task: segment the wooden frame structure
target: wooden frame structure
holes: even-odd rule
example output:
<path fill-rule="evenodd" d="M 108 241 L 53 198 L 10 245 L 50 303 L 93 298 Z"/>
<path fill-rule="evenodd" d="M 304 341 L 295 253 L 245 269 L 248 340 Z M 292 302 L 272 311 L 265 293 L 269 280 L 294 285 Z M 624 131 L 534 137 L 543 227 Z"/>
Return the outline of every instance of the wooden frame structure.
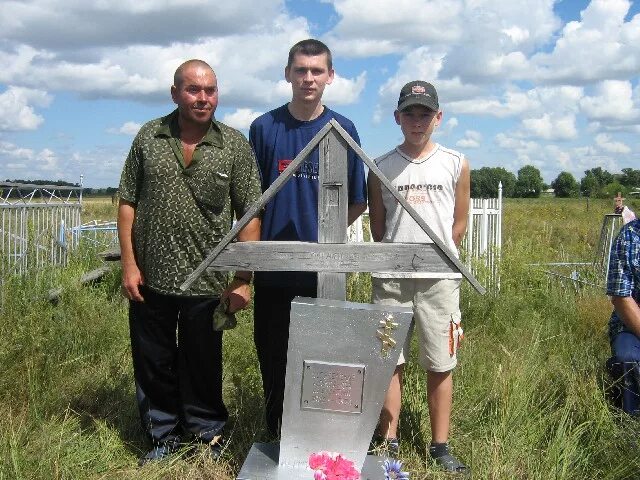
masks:
<path fill-rule="evenodd" d="M 370 271 L 375 272 L 430 272 L 441 273 L 460 272 L 480 294 L 485 294 L 485 289 L 465 266 L 396 190 L 373 162 L 337 121 L 333 119 L 323 127 L 246 213 L 194 271 L 181 286 L 182 291 L 187 290 L 209 267 L 215 270 L 318 271 L 318 298 L 346 300 L 346 272 Z M 347 156 L 348 148 L 352 148 L 414 220 L 432 240 L 432 244 L 379 243 L 347 243 L 347 218 L 348 196 Z M 319 157 L 318 243 L 268 241 L 231 243 L 234 238 L 285 184 L 316 146 L 320 148 Z"/>

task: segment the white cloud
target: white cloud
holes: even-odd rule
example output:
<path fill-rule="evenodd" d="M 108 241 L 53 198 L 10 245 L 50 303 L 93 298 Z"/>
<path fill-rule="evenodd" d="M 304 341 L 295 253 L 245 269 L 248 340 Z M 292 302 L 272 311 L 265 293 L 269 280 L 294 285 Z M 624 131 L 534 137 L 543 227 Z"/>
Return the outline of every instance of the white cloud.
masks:
<path fill-rule="evenodd" d="M 637 123 L 640 119 L 640 108 L 634 101 L 631 83 L 629 81 L 607 80 L 600 83 L 597 87 L 595 95 L 583 98 L 580 102 L 580 106 L 589 119 L 596 120 L 606 120 L 613 121 L 617 123 Z"/>
<path fill-rule="evenodd" d="M 130 136 L 135 136 L 139 130 L 142 125 L 139 123 L 130 121 L 125 123 L 117 128 L 111 128 L 107 130 L 109 133 L 116 134 L 120 134 Z"/>
<path fill-rule="evenodd" d="M 252 0 L 235 0 L 231 2 L 217 2 L 214 6 L 206 0 L 182 0 L 146 1 L 125 0 L 85 2 L 77 0 L 33 0 L 27 1 L 5 0 L 2 5 L 3 13 L 0 17 L 0 29 L 3 33 L 3 39 L 32 45 L 36 48 L 63 50 L 77 50 L 79 45 L 85 48 L 139 44 L 156 44 L 167 45 L 174 42 L 187 42 L 214 34 L 221 36 L 242 32 L 250 25 L 254 29 L 270 27 L 272 20 L 284 11 L 282 0 L 261 0 L 258 9 Z"/>
<path fill-rule="evenodd" d="M 603 150 L 610 153 L 627 154 L 631 152 L 631 149 L 625 144 L 621 142 L 613 141 L 610 135 L 606 134 L 598 134 L 595 138 L 595 144 Z"/>
<path fill-rule="evenodd" d="M 361 38 L 351 39 L 345 39 L 332 35 L 324 40 L 327 45 L 331 45 L 332 54 L 344 57 L 360 57 L 364 58 L 396 53 L 405 49 L 400 42 L 383 38 L 375 39 L 365 39 Z"/>
<path fill-rule="evenodd" d="M 0 141 L 0 156 L 5 157 L 9 157 L 13 159 L 17 159 L 21 160 L 20 164 L 26 166 L 26 163 L 22 162 L 22 160 L 28 160 L 33 158 L 34 154 L 33 150 L 26 148 L 21 148 L 9 142 L 4 141 Z"/>
<path fill-rule="evenodd" d="M 34 107 L 46 107 L 50 104 L 52 97 L 44 91 L 18 87 L 10 86 L 6 91 L 0 94 L 0 131 L 36 130 L 44 120 L 42 116 L 35 113 Z"/>
<path fill-rule="evenodd" d="M 88 48 L 88 39 L 83 38 L 73 43 L 74 50 L 66 50 L 55 41 L 39 43 L 39 35 L 56 35 L 33 30 L 29 38 L 24 38 L 28 45 L 17 43 L 17 34 L 13 47 L 8 40 L 0 45 L 0 61 L 12 67 L 0 70 L 0 82 L 13 83 L 32 88 L 75 92 L 85 98 L 120 98 L 138 101 L 166 102 L 174 71 L 187 58 L 202 58 L 216 70 L 223 104 L 238 107 L 272 106 L 282 100 L 277 85 L 282 76 L 290 45 L 310 35 L 306 18 L 290 16 L 283 12 L 282 2 L 275 0 L 261 3 L 259 10 L 250 2 L 243 0 L 235 9 L 223 7 L 230 16 L 242 16 L 242 21 L 230 22 L 223 28 L 216 28 L 217 22 L 224 22 L 224 12 L 218 12 L 220 6 L 203 8 L 204 14 L 195 16 L 197 22 L 206 22 L 206 31 L 199 35 L 192 27 L 192 22 L 185 22 L 189 36 L 172 41 L 165 35 L 154 43 L 153 38 L 140 42 L 129 35 L 119 35 L 111 31 L 106 18 L 90 22 L 103 37 L 92 48 Z M 53 0 L 42 7 L 47 12 L 54 4 L 68 17 L 64 28 L 69 31 L 75 15 L 84 16 L 86 10 L 98 15 L 93 4 L 63 4 Z M 171 15 L 171 8 L 176 6 L 175 2 L 162 10 L 168 26 L 165 32 L 173 32 L 176 26 L 175 17 Z M 34 11 L 31 16 L 17 6 L 22 23 L 34 24 L 42 15 Z M 122 8 L 122 15 L 132 10 L 120 1 L 114 9 Z M 132 14 L 136 21 L 137 28 L 147 23 L 139 18 Z M 210 15 L 216 16 L 216 22 L 211 21 Z M 55 16 L 46 20 L 52 24 Z M 203 3 L 199 0 L 192 0 L 199 5 Z"/>
<path fill-rule="evenodd" d="M 560 116 L 556 116 L 549 114 L 545 114 L 540 117 L 534 118 L 525 118 L 522 122 L 523 128 L 532 136 L 547 140 L 569 140 L 577 137 L 577 131 L 575 123 L 575 116 L 571 114 Z"/>
<path fill-rule="evenodd" d="M 524 165 L 531 164 L 540 169 L 544 179 L 549 182 L 556 178 L 560 171 L 568 171 L 578 180 L 584 176 L 584 171 L 599 166 L 611 172 L 619 172 L 624 165 L 619 164 L 618 159 L 602 152 L 590 145 L 568 148 L 553 144 L 546 144 L 530 141 L 500 133 L 495 138 L 496 143 L 499 147 L 513 152 L 515 159 L 507 166 L 501 165 L 515 172 Z"/>
<path fill-rule="evenodd" d="M 450 119 L 446 120 L 440 129 L 440 131 L 443 135 L 447 135 L 454 131 L 457 126 L 459 125 L 459 120 L 455 117 L 451 117 Z"/>
<path fill-rule="evenodd" d="M 233 112 L 234 113 L 227 114 L 222 118 L 222 122 L 234 128 L 241 130 L 248 130 L 253 120 L 264 113 L 245 108 L 241 108 Z"/>
<path fill-rule="evenodd" d="M 370 45 L 384 39 L 382 54 L 389 53 L 385 46 L 395 45 L 399 49 L 408 44 L 432 44 L 460 39 L 464 32 L 461 23 L 455 19 L 462 11 L 463 5 L 460 0 L 395 0 L 392 5 L 386 0 L 329 0 L 328 3 L 332 3 L 340 19 L 328 37 L 340 50 L 341 55 L 349 55 L 350 51 L 356 55 L 360 53 L 357 49 L 339 48 L 343 40 L 355 39 L 364 44 Z M 446 24 L 448 28 L 441 27 Z"/>
<path fill-rule="evenodd" d="M 551 53 L 538 53 L 532 57 L 532 65 L 535 72 L 533 76 L 538 79 L 557 82 L 580 83 L 632 75 L 636 74 L 640 69 L 640 28 L 640 17 L 636 16 L 629 22 L 624 21 L 631 5 L 629 0 L 592 0 L 581 14 L 581 20 L 568 23 L 563 29 Z"/>
<path fill-rule="evenodd" d="M 335 105 L 345 105 L 355 103 L 358 99 L 365 87 L 366 83 L 366 72 L 363 72 L 354 79 L 349 79 L 336 75 L 332 83 L 326 87 L 323 96 L 323 102 Z"/>
<path fill-rule="evenodd" d="M 50 148 L 45 148 L 37 152 L 31 149 L 20 147 L 7 141 L 0 141 L 0 164 L 5 168 L 11 172 L 24 172 L 29 174 L 33 178 L 45 178 L 49 173 L 60 174 L 59 160 L 56 154 Z M 49 176 L 46 178 L 53 178 Z"/>
<path fill-rule="evenodd" d="M 456 142 L 456 146 L 463 148 L 479 148 L 481 144 L 482 136 L 480 132 L 472 130 L 467 130 L 465 133 L 465 138 L 461 139 Z"/>

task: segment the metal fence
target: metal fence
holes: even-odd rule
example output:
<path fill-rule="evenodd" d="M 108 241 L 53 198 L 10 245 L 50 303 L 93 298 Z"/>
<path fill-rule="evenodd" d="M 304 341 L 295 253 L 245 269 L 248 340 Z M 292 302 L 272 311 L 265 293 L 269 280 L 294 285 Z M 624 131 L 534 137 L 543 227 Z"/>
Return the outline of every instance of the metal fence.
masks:
<path fill-rule="evenodd" d="M 48 265 L 64 265 L 67 261 L 68 252 L 78 244 L 79 238 L 73 235 L 69 228 L 80 224 L 82 204 L 82 187 L 75 187 L 10 183 L 0 183 L 0 272 L 3 277 L 13 274 L 22 274 L 29 270 L 38 269 Z"/>
<path fill-rule="evenodd" d="M 97 248 L 104 249 L 108 249 L 118 245 L 117 222 L 105 222 L 94 220 L 71 228 L 70 230 L 76 244 L 83 242 L 88 243 Z"/>
<path fill-rule="evenodd" d="M 500 181 L 498 191 L 498 198 L 488 199 L 473 198 L 470 205 L 467 231 L 460 248 L 461 254 L 467 265 L 477 278 L 483 282 L 487 288 L 499 289 L 500 281 L 499 263 L 502 243 L 502 185 Z"/>

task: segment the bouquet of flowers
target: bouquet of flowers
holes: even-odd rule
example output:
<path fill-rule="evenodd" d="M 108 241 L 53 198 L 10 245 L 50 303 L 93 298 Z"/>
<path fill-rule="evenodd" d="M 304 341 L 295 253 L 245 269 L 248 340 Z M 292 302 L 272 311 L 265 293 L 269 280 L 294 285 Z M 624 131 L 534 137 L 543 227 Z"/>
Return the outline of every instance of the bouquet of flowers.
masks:
<path fill-rule="evenodd" d="M 352 461 L 348 460 L 339 453 L 322 451 L 310 455 L 308 463 L 310 468 L 314 471 L 314 480 L 360 480 L 360 474 L 355 468 Z"/>

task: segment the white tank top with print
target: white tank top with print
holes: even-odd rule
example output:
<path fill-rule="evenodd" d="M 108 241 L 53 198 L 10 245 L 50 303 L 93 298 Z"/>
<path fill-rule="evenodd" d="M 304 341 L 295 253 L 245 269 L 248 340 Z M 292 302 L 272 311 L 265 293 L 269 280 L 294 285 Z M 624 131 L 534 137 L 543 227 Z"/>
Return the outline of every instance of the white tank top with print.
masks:
<path fill-rule="evenodd" d="M 407 201 L 441 240 L 457 256 L 458 252 L 452 237 L 452 232 L 456 185 L 460 175 L 463 158 L 463 154 L 436 144 L 434 149 L 425 156 L 415 159 L 410 158 L 397 148 L 377 158 L 375 162 L 393 186 Z M 386 214 L 384 242 L 421 243 L 434 243 L 396 200 L 381 184 L 382 196 Z M 460 273 L 426 273 L 375 273 L 374 276 L 385 278 L 461 278 Z"/>

